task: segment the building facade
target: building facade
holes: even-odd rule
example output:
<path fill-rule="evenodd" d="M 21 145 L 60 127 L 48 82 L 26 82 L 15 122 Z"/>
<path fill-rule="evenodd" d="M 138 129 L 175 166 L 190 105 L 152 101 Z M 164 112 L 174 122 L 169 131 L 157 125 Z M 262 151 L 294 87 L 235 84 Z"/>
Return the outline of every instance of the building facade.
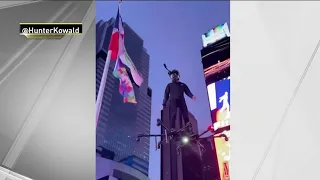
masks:
<path fill-rule="evenodd" d="M 219 128 L 223 125 L 228 125 L 230 118 L 230 34 L 227 23 L 216 26 L 218 27 L 210 30 L 202 36 L 203 42 L 203 48 L 201 51 L 202 62 L 209 100 L 213 126 Z M 214 139 L 202 139 L 201 141 L 204 146 L 205 151 L 202 155 L 204 180 L 229 180 L 229 161 L 230 143 L 223 138 L 216 138 Z M 229 137 L 230 133 L 228 132 L 222 132 Z"/>
<path fill-rule="evenodd" d="M 119 161 L 120 162 L 121 162 L 141 172 L 147 176 L 148 176 L 149 164 L 144 160 L 133 155 L 128 157 L 127 157 Z"/>
<path fill-rule="evenodd" d="M 136 135 L 140 133 L 150 133 L 151 103 L 152 90 L 148 87 L 149 71 L 149 62 L 150 58 L 146 50 L 143 45 L 143 40 L 130 28 L 128 24 L 124 23 L 125 39 L 125 45 L 129 55 L 139 72 L 142 74 L 144 81 L 140 87 L 133 83 L 137 104 L 123 103 L 123 98 L 119 92 L 119 80 L 114 77 L 112 73 L 115 65 L 115 61 L 111 61 L 109 67 L 107 80 L 98 125 L 97 124 L 96 141 L 97 149 L 101 149 L 101 147 L 115 153 L 114 160 L 118 161 L 126 157 L 133 155 L 149 163 L 149 139 L 143 139 L 138 144 L 136 141 Z M 108 47 L 113 27 L 114 17 L 108 21 L 101 21 L 96 24 L 96 94 L 97 96 L 107 55 Z"/>
<path fill-rule="evenodd" d="M 161 150 L 161 180 L 203 180 L 202 166 L 201 159 L 200 149 L 197 144 L 191 143 L 183 147 L 180 154 L 177 154 L 177 144 L 171 141 L 168 143 L 162 145 Z M 165 126 L 171 129 L 170 114 L 168 106 L 165 107 L 161 113 L 161 118 Z M 196 118 L 189 112 L 189 119 L 192 124 L 194 133 L 198 133 L 198 126 Z M 184 122 L 180 113 L 178 109 L 177 120 L 175 125 L 178 129 L 184 126 Z M 165 133 L 163 127 L 161 131 L 163 135 Z"/>
<path fill-rule="evenodd" d="M 139 171 L 125 164 L 111 160 L 99 157 L 97 157 L 96 162 L 96 179 L 99 180 L 150 180 L 146 175 Z"/>
<path fill-rule="evenodd" d="M 192 129 L 194 133 L 198 134 L 199 132 L 198 127 L 198 123 L 194 115 L 190 112 L 188 112 L 189 116 L 189 120 L 192 125 Z"/>
<path fill-rule="evenodd" d="M 219 167 L 217 161 L 217 155 L 216 150 L 214 144 L 213 138 L 202 138 L 201 137 L 200 142 L 203 146 L 203 149 L 201 153 L 201 157 L 203 172 L 203 180 L 219 180 L 220 176 L 219 171 Z"/>
<path fill-rule="evenodd" d="M 206 84 L 208 85 L 215 82 L 219 81 L 230 76 L 230 37 L 227 37 L 222 39 L 217 42 L 205 47 L 201 50 L 202 62 L 203 67 L 204 71 Z"/>

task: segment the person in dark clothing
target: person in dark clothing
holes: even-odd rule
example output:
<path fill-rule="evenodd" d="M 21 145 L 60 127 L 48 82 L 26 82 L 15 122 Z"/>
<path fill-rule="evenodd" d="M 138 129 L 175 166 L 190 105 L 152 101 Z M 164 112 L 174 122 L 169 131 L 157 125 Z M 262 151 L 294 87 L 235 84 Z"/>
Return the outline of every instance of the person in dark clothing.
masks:
<path fill-rule="evenodd" d="M 180 108 L 180 111 L 186 125 L 191 127 L 191 123 L 189 121 L 189 114 L 188 110 L 184 96 L 184 94 L 191 98 L 192 98 L 195 102 L 196 98 L 191 92 L 187 85 L 179 81 L 180 76 L 178 71 L 177 70 L 173 70 L 170 72 L 170 76 L 172 80 L 172 82 L 167 85 L 165 91 L 163 103 L 164 108 L 169 100 L 169 109 L 170 115 L 171 127 L 174 128 L 175 126 L 176 117 L 177 113 L 177 109 Z"/>

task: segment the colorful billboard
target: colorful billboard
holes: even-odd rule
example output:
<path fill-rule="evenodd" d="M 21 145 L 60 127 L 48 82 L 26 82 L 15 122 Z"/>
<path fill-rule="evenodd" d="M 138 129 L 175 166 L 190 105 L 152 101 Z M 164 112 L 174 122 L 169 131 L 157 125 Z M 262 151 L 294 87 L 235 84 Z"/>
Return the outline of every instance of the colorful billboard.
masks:
<path fill-rule="evenodd" d="M 227 23 L 225 23 L 220 25 L 210 30 L 206 33 L 202 35 L 203 47 L 207 47 L 207 46 L 212 44 L 226 37 L 230 37 L 230 33 L 229 28 Z"/>
<path fill-rule="evenodd" d="M 213 126 L 215 130 L 219 128 L 224 127 L 230 125 L 230 77 L 225 79 L 214 83 L 209 84 L 207 87 L 209 98 L 209 102 L 212 115 Z M 225 140 L 224 138 L 215 138 L 215 143 L 217 154 L 219 168 L 220 172 L 220 176 L 222 180 L 229 180 L 229 171 L 230 149 L 230 142 Z M 225 134 L 230 139 L 230 131 L 226 131 L 222 133 Z"/>
<path fill-rule="evenodd" d="M 206 33 L 202 35 L 203 47 L 204 47 L 201 51 L 202 58 L 203 70 L 207 87 L 207 92 L 209 97 L 209 101 L 212 119 L 212 125 L 209 129 L 213 128 L 215 130 L 219 129 L 216 134 L 214 139 L 215 149 L 216 156 L 220 174 L 220 180 L 230 180 L 229 173 L 230 147 L 229 139 L 230 137 L 230 38 L 230 34 L 228 25 L 225 23 L 220 25 Z"/>

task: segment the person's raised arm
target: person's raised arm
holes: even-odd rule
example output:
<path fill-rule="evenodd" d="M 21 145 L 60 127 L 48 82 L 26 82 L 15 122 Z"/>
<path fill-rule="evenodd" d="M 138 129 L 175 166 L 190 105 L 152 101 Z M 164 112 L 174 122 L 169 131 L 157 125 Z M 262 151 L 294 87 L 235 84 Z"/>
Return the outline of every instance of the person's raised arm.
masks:
<path fill-rule="evenodd" d="M 170 88 L 169 83 L 166 87 L 164 95 L 164 97 L 162 105 L 165 106 L 166 106 L 166 104 L 169 98 L 170 92 Z"/>

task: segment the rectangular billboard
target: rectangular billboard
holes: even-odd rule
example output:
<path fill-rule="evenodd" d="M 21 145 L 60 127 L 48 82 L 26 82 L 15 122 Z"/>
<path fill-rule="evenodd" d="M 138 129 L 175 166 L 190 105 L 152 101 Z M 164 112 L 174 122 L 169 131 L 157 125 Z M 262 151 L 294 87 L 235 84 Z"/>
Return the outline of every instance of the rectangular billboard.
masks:
<path fill-rule="evenodd" d="M 209 102 L 212 116 L 213 126 L 215 130 L 219 128 L 224 127 L 230 125 L 230 77 L 225 79 L 224 79 L 214 83 L 207 85 L 207 89 L 209 98 Z M 219 169 L 220 173 L 220 178 L 223 180 L 229 180 L 229 171 L 230 149 L 230 142 L 223 138 L 214 138 L 215 143 L 217 156 Z M 226 137 L 230 138 L 230 131 L 226 131 L 222 133 L 227 136 Z"/>
<path fill-rule="evenodd" d="M 230 33 L 229 28 L 227 23 L 226 23 L 219 25 L 212 29 L 211 29 L 207 32 L 202 35 L 203 48 L 204 47 L 206 47 L 226 37 L 230 37 Z"/>

